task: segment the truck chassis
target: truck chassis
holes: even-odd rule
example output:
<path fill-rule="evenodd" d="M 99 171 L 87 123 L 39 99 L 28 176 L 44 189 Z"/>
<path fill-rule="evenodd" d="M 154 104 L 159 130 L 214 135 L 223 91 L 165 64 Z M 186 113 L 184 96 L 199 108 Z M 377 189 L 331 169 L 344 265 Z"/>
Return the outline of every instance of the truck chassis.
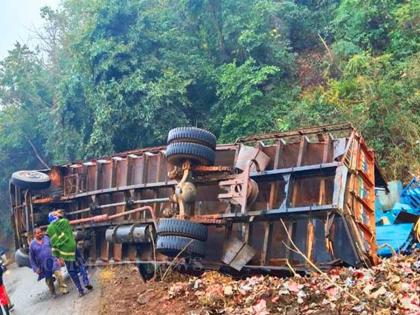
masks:
<path fill-rule="evenodd" d="M 376 165 L 374 151 L 369 149 L 360 133 L 348 123 L 258 135 L 240 138 L 234 144 L 221 144 L 216 146 L 214 166 L 185 160 L 177 164 L 167 160 L 167 146 L 139 149 L 89 161 L 58 165 L 41 172 L 49 176 L 52 185 L 45 189 L 31 189 L 11 182 L 10 187 L 12 224 L 14 228 L 16 248 L 25 251 L 36 227 L 46 227 L 48 212 L 62 208 L 73 225 L 76 237 L 85 256 L 91 264 L 134 263 L 168 263 L 176 256 L 184 256 L 189 263 L 188 243 L 172 255 L 159 250 L 159 225 L 166 220 L 183 220 L 205 226 L 208 232 L 206 239 L 200 240 L 206 245 L 199 264 L 204 268 L 224 268 L 234 271 L 257 269 L 272 272 L 285 270 L 306 271 L 312 268 L 311 263 L 325 269 L 335 265 L 370 266 L 378 262 L 375 234 L 374 187 L 386 185 Z"/>

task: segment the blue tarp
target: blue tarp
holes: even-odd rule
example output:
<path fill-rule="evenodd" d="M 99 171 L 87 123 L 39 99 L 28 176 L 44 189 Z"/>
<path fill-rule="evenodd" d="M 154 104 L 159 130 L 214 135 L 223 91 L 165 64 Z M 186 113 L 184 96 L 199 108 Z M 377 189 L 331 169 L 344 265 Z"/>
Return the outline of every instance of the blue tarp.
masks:
<path fill-rule="evenodd" d="M 376 235 L 378 247 L 378 255 L 383 256 L 388 256 L 392 255 L 392 250 L 388 247 L 381 248 L 381 245 L 387 244 L 396 252 L 405 252 L 410 250 L 413 243 L 417 241 L 413 236 L 413 232 L 415 225 L 416 219 L 410 219 L 411 223 L 405 222 L 398 222 L 397 218 L 401 214 L 409 214 L 418 218 L 420 215 L 420 191 L 419 182 L 415 177 L 402 191 L 400 195 L 400 202 L 395 202 L 392 208 L 385 211 L 381 209 L 379 202 L 375 202 Z"/>
<path fill-rule="evenodd" d="M 381 245 L 386 244 L 391 246 L 395 252 L 405 252 L 410 244 L 412 239 L 411 235 L 414 225 L 413 223 L 403 223 L 399 224 L 395 224 L 378 226 L 377 225 L 376 230 L 377 243 L 379 247 L 378 251 L 378 255 L 383 256 L 391 256 L 392 252 L 389 247 L 385 247 L 381 248 Z"/>

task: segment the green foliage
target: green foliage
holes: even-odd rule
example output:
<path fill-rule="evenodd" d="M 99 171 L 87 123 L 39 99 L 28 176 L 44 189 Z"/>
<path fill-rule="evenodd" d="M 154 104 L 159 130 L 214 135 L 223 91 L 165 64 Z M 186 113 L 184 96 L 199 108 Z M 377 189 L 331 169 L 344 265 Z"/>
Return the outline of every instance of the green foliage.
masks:
<path fill-rule="evenodd" d="M 412 175 L 416 173 L 420 167 L 419 162 L 415 157 L 420 153 L 418 142 L 420 117 L 418 113 L 419 95 L 420 97 L 418 72 L 420 59 L 418 54 L 402 62 L 396 62 L 390 54 L 386 54 L 374 57 L 366 53 L 362 53 L 353 56 L 348 62 L 340 79 L 332 79 L 327 88 L 318 99 L 322 97 L 325 102 L 333 107 L 337 107 L 344 116 L 362 130 L 380 158 L 380 163 L 392 178 L 402 178 L 410 176 L 407 171 L 411 170 Z"/>
<path fill-rule="evenodd" d="M 243 64 L 238 66 L 234 63 L 227 64 L 220 67 L 218 78 L 217 94 L 219 98 L 219 102 L 214 108 L 214 116 L 218 116 L 221 121 L 217 122 L 221 127 L 219 140 L 224 141 L 231 141 L 240 136 L 255 133 L 259 131 L 266 131 L 273 130 L 275 126 L 272 117 L 275 108 L 269 96 L 263 92 L 262 86 L 269 84 L 268 79 L 280 71 L 278 67 L 270 66 L 258 67 L 253 59 L 249 59 Z"/>

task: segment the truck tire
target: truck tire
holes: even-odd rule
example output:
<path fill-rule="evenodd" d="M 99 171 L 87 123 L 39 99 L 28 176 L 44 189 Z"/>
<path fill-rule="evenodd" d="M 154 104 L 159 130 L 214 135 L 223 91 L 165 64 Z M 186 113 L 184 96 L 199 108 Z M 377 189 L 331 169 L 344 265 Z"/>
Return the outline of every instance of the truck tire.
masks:
<path fill-rule="evenodd" d="M 23 189 L 38 190 L 47 189 L 50 185 L 51 181 L 48 175 L 44 173 L 37 171 L 27 170 L 18 171 L 13 173 L 11 177 L 11 182 L 16 186 Z"/>
<path fill-rule="evenodd" d="M 156 250 L 160 253 L 167 256 L 171 257 L 175 257 L 182 251 L 183 251 L 180 255 L 180 257 L 190 256 L 197 257 L 205 257 L 205 242 L 200 241 L 185 237 L 175 236 L 158 236 L 157 241 Z"/>
<path fill-rule="evenodd" d="M 30 264 L 29 256 L 26 250 L 22 248 L 19 248 L 15 253 L 15 260 L 16 264 L 20 267 L 31 267 Z"/>
<path fill-rule="evenodd" d="M 169 131 L 167 141 L 168 144 L 180 142 L 188 142 L 197 143 L 206 146 L 214 150 L 216 146 L 216 139 L 215 135 L 210 132 L 206 130 L 194 127 L 179 127 Z"/>
<path fill-rule="evenodd" d="M 185 220 L 174 219 L 168 218 L 170 219 L 160 219 L 157 230 L 157 234 L 163 236 L 167 236 L 169 235 L 186 237 L 202 241 L 206 241 L 208 234 L 207 227 L 201 224 Z"/>
<path fill-rule="evenodd" d="M 177 165 L 181 165 L 185 160 L 190 160 L 193 164 L 204 165 L 213 165 L 215 160 L 215 151 L 208 147 L 200 144 L 184 142 L 179 142 L 177 143 L 172 143 L 167 146 L 166 152 L 166 156 L 168 160 L 171 164 Z"/>

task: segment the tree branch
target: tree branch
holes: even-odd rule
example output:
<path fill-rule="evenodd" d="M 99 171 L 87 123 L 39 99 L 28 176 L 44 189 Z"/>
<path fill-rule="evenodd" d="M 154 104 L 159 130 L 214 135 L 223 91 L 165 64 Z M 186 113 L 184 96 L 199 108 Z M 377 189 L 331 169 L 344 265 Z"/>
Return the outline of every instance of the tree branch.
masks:
<path fill-rule="evenodd" d="M 343 292 L 359 303 L 361 302 L 359 298 L 347 291 L 332 280 L 327 274 L 322 271 L 304 254 L 297 246 L 293 241 L 291 237 L 283 220 L 281 218 L 280 220 L 287 235 L 288 239 L 293 247 L 293 249 L 288 246 L 283 242 L 284 245 L 289 249 L 303 257 L 307 263 L 319 273 L 326 278 L 328 282 L 337 288 L 342 292 Z"/>
<path fill-rule="evenodd" d="M 30 145 L 35 155 L 42 165 L 43 164 L 46 168 L 50 169 L 50 168 L 44 161 L 40 156 L 38 153 L 37 149 L 36 148 L 29 138 L 25 136 L 26 139 Z"/>

